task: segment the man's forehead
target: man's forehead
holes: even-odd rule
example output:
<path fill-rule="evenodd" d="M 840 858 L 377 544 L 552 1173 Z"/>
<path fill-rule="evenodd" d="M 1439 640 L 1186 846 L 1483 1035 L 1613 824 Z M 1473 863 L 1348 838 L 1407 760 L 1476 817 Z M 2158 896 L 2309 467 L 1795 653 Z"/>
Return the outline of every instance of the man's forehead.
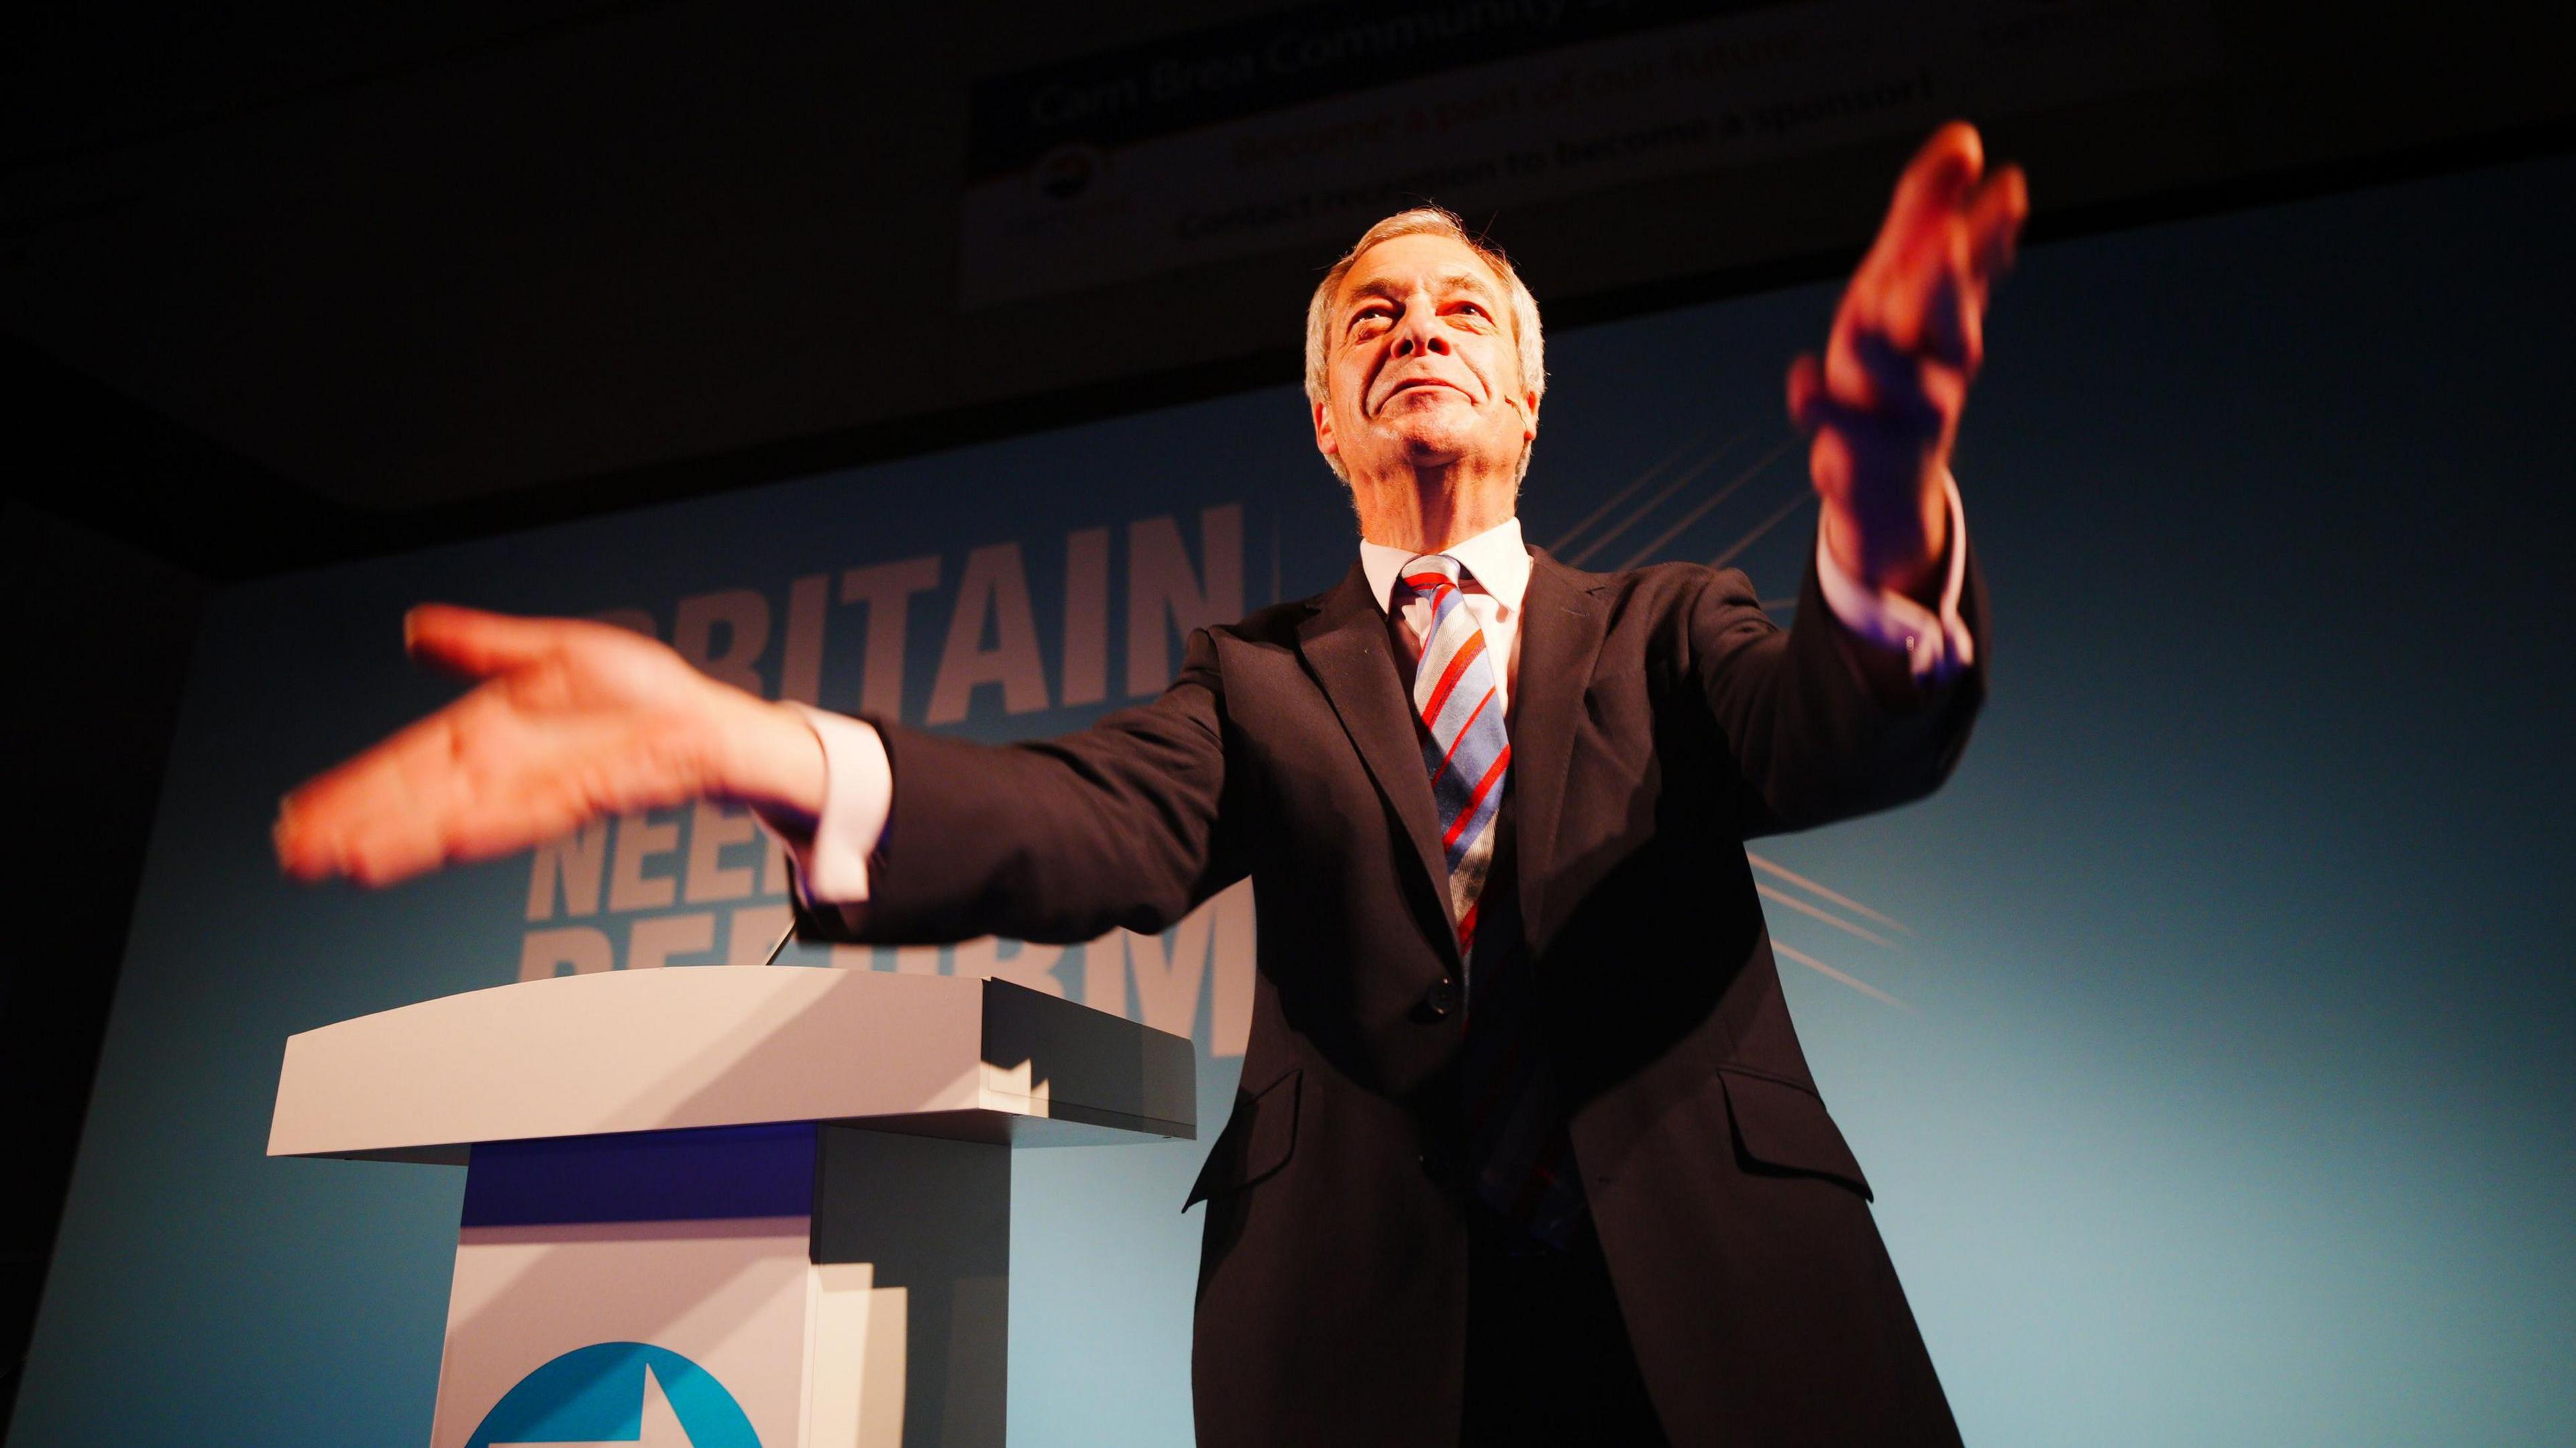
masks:
<path fill-rule="evenodd" d="M 1502 295 L 1501 280 L 1479 254 L 1455 238 L 1433 233 L 1417 233 L 1390 238 L 1372 246 L 1355 259 L 1340 288 L 1341 299 L 1410 291 L 1418 284 L 1435 291 L 1474 290 Z"/>

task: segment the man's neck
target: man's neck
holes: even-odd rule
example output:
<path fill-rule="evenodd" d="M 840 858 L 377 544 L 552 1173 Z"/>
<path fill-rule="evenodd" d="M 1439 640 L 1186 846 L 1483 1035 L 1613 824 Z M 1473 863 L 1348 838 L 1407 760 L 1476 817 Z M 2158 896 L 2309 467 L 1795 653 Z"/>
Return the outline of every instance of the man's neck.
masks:
<path fill-rule="evenodd" d="M 1353 496 L 1364 540 L 1418 554 L 1438 553 L 1490 529 L 1515 516 L 1516 479 L 1504 475 L 1460 476 L 1463 470 L 1453 466 L 1410 470 L 1392 477 L 1353 481 Z"/>

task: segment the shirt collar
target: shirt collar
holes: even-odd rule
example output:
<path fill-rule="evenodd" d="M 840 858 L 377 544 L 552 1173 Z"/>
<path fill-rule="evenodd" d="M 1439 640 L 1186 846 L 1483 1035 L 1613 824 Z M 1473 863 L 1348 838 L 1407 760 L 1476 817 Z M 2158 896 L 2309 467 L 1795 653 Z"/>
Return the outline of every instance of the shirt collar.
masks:
<path fill-rule="evenodd" d="M 1456 558 L 1469 576 L 1487 593 L 1495 597 L 1506 610 L 1519 610 L 1526 591 L 1532 567 L 1516 516 L 1444 550 L 1445 555 Z M 1382 612 L 1388 609 L 1393 587 L 1404 565 L 1421 554 L 1364 540 L 1360 544 L 1361 563 L 1374 597 Z"/>

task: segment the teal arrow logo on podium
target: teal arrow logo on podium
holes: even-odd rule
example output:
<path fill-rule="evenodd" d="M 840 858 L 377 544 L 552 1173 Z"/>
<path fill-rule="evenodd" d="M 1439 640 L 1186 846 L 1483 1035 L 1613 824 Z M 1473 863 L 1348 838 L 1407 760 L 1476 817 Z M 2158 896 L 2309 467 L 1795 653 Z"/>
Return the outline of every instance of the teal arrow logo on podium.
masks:
<path fill-rule="evenodd" d="M 711 1373 L 677 1352 L 640 1342 L 604 1342 L 567 1352 L 538 1367 L 501 1398 L 467 1440 L 467 1448 L 607 1448 L 761 1448 L 757 1435 L 733 1396 Z"/>

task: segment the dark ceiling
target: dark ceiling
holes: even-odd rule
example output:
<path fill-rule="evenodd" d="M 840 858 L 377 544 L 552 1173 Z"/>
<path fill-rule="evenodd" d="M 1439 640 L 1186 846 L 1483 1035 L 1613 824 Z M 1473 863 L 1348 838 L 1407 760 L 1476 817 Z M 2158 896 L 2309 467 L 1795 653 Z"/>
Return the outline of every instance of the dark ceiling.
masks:
<path fill-rule="evenodd" d="M 873 6 L 521 2 L 197 9 L 172 15 L 66 7 L 22 29 L 0 108 L 0 308 L 8 413 L 23 444 L 12 491 L 218 578 L 581 514 L 1294 377 L 1297 316 L 1319 255 L 1268 255 L 1036 301 L 968 310 L 957 299 L 970 81 L 1270 9 L 1263 4 Z M 2216 29 L 2224 64 L 2192 88 L 2010 118 L 1989 131 L 2037 177 L 2036 239 L 2566 145 L 2567 48 L 2505 13 L 2332 23 L 2276 3 L 2168 8 Z M 1561 324 L 1818 275 L 1842 266 L 1865 239 L 1903 144 L 1892 142 L 1527 207 L 1493 220 Z"/>

